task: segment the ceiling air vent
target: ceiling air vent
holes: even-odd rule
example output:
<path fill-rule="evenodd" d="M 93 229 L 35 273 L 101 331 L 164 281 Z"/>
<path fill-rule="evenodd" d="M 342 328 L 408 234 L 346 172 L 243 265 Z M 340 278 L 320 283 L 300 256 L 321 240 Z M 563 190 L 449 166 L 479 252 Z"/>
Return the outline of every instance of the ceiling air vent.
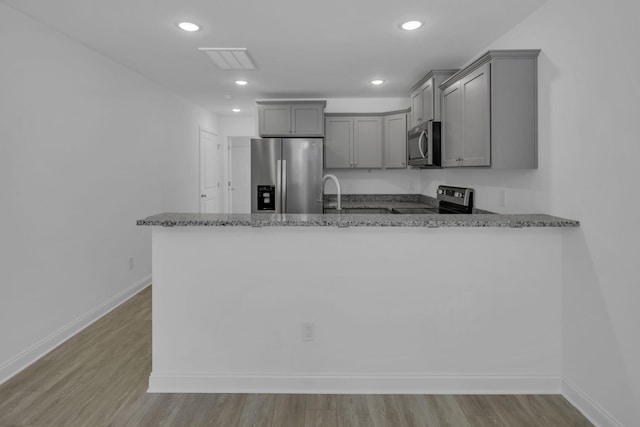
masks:
<path fill-rule="evenodd" d="M 257 68 L 255 64 L 249 56 L 246 48 L 197 48 L 201 51 L 207 54 L 218 67 L 223 70 L 254 70 Z"/>

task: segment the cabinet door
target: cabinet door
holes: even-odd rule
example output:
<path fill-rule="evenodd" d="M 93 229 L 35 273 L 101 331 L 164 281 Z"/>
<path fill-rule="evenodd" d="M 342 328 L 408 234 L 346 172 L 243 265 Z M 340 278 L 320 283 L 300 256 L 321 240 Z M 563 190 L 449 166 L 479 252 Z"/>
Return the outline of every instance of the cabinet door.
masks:
<path fill-rule="evenodd" d="M 354 122 L 352 117 L 327 117 L 325 121 L 325 168 L 348 168 L 352 167 L 353 126 Z"/>
<path fill-rule="evenodd" d="M 354 117 L 354 141 L 353 145 L 354 159 L 354 168 L 382 168 L 381 156 L 382 152 L 382 117 Z"/>
<path fill-rule="evenodd" d="M 489 76 L 491 64 L 487 63 L 461 80 L 461 85 L 463 104 L 463 127 L 464 149 L 462 155 L 463 161 L 461 166 L 490 166 L 490 101 L 490 83 Z"/>
<path fill-rule="evenodd" d="M 434 79 L 432 78 L 427 81 L 421 88 L 422 96 L 422 117 L 423 121 L 435 120 L 434 113 Z"/>
<path fill-rule="evenodd" d="M 324 119 L 323 115 L 324 109 L 323 105 L 303 104 L 291 104 L 292 126 L 292 134 L 298 136 L 324 136 Z"/>
<path fill-rule="evenodd" d="M 289 104 L 276 104 L 272 105 L 259 105 L 259 132 L 260 136 L 279 136 L 291 134 L 291 108 Z"/>
<path fill-rule="evenodd" d="M 460 160 L 462 156 L 464 143 L 462 129 L 463 120 L 462 111 L 462 97 L 459 81 L 444 90 L 442 97 L 442 167 L 454 167 L 461 166 Z"/>
<path fill-rule="evenodd" d="M 395 114 L 397 115 L 386 116 L 384 120 L 384 136 L 383 146 L 385 147 L 383 168 L 406 168 L 407 156 L 407 135 L 406 114 Z"/>
<path fill-rule="evenodd" d="M 423 105 L 422 96 L 422 92 L 419 88 L 411 94 L 411 114 L 410 129 L 416 126 L 422 122 L 422 103 Z"/>

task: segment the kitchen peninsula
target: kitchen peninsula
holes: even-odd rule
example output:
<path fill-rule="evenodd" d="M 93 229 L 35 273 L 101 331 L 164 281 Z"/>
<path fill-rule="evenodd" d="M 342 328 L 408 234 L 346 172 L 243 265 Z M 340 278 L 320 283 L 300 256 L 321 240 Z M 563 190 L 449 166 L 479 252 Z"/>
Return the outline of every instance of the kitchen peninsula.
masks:
<path fill-rule="evenodd" d="M 572 232 L 579 222 L 545 215 L 506 215 L 490 214 L 456 215 L 272 215 L 176 214 L 166 213 L 139 220 L 138 225 L 153 226 L 153 370 L 150 377 L 149 392 L 423 393 L 481 392 L 486 393 L 554 393 L 560 390 L 561 350 L 562 234 Z"/>

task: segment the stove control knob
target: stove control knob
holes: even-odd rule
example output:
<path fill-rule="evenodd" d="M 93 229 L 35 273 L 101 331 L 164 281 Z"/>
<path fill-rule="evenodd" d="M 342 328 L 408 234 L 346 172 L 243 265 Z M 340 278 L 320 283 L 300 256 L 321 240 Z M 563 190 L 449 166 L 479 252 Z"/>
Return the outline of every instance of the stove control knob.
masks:
<path fill-rule="evenodd" d="M 444 194 L 444 190 L 440 190 L 442 189 L 438 190 L 438 194 Z"/>
<path fill-rule="evenodd" d="M 462 193 L 458 192 L 455 192 L 454 194 L 454 198 L 455 197 L 459 198 L 462 197 Z"/>

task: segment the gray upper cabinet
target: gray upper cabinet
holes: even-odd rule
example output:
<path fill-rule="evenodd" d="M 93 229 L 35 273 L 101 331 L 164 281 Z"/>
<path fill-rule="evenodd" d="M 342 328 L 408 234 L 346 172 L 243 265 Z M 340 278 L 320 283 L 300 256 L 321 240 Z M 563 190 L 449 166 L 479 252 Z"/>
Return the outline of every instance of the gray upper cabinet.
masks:
<path fill-rule="evenodd" d="M 354 163 L 353 167 L 358 168 L 382 168 L 382 117 L 354 117 Z"/>
<path fill-rule="evenodd" d="M 267 137 L 298 136 L 303 137 L 320 137 L 324 136 L 324 110 L 326 103 L 317 101 L 301 102 L 286 102 L 278 101 L 268 102 L 258 102 L 259 110 L 259 132 L 260 136 Z"/>
<path fill-rule="evenodd" d="M 439 88 L 440 84 L 457 72 L 459 70 L 432 70 L 417 83 L 410 91 L 411 105 L 411 113 L 408 126 L 410 129 L 423 123 L 430 120 L 440 121 L 440 92 Z"/>
<path fill-rule="evenodd" d="M 325 115 L 325 168 L 359 168 L 366 169 L 393 168 L 406 168 L 406 126 L 407 116 L 406 112 L 399 113 L 379 114 L 374 115 L 335 113 Z"/>
<path fill-rule="evenodd" d="M 417 88 L 410 94 L 411 102 L 410 129 L 420 124 L 423 120 L 422 114 L 423 102 L 423 94 L 420 88 Z"/>
<path fill-rule="evenodd" d="M 291 134 L 292 127 L 291 124 L 291 106 L 288 104 L 276 104 L 274 105 L 259 105 L 259 130 L 260 136 L 274 136 L 287 135 Z"/>
<path fill-rule="evenodd" d="M 327 116 L 325 119 L 325 168 L 349 168 L 353 167 L 352 153 L 353 149 L 353 125 L 354 121 L 353 117 L 331 117 Z"/>
<path fill-rule="evenodd" d="M 440 86 L 442 91 L 443 133 L 443 166 L 448 167 L 481 166 L 490 166 L 496 169 L 528 169 L 537 168 L 537 58 L 540 50 L 499 50 L 490 51 L 464 69 L 454 75 Z"/>
<path fill-rule="evenodd" d="M 407 164 L 407 113 L 389 115 L 384 117 L 384 138 L 383 143 L 384 149 L 383 168 L 406 168 Z"/>
<path fill-rule="evenodd" d="M 490 110 L 489 75 L 490 71 L 489 64 L 485 64 L 461 80 L 460 84 L 462 99 L 462 134 L 464 139 L 463 152 L 460 166 L 491 166 L 490 125 Z"/>
<path fill-rule="evenodd" d="M 434 105 L 434 79 L 432 78 L 426 81 L 421 88 L 422 108 L 422 121 L 435 120 L 434 113 L 435 112 Z"/>
<path fill-rule="evenodd" d="M 442 167 L 452 167 L 459 166 L 463 153 L 463 147 L 464 143 L 462 129 L 463 124 L 462 113 L 462 98 L 460 86 L 460 81 L 454 83 L 442 92 L 443 101 L 442 106 L 442 126 L 443 132 L 442 139 L 443 143 L 442 162 Z"/>

